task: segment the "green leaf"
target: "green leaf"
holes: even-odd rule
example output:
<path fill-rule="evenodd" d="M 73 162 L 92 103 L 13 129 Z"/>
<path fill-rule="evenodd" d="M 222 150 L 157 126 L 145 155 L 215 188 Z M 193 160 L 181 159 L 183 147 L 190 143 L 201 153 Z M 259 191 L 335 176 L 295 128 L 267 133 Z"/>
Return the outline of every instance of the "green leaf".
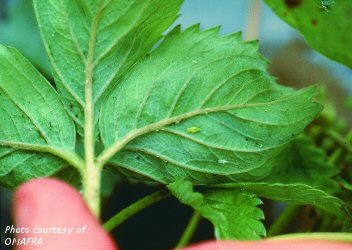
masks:
<path fill-rule="evenodd" d="M 103 163 L 113 157 L 112 161 L 124 174 L 131 175 L 140 174 L 142 179 L 150 179 L 163 183 L 170 183 L 180 176 L 199 184 L 250 180 L 251 181 L 262 179 L 270 173 L 272 167 L 267 163 L 281 151 L 281 147 L 301 132 L 306 125 L 312 121 L 321 110 L 321 106 L 310 101 L 315 92 L 312 87 L 298 91 L 277 85 L 266 69 L 267 63 L 257 52 L 257 43 L 242 43 L 239 33 L 220 38 L 217 28 L 200 32 L 198 26 L 193 26 L 183 32 L 177 27 L 168 35 L 158 48 L 135 66 L 128 76 L 124 77 L 103 106 L 100 119 L 101 138 L 108 149 L 98 158 L 98 162 Z"/>
<path fill-rule="evenodd" d="M 80 173 L 75 169 L 71 167 L 67 167 L 62 170 L 54 175 L 53 177 L 64 181 L 74 187 L 78 190 L 82 190 L 82 185 Z"/>
<path fill-rule="evenodd" d="M 67 114 L 62 103 L 54 89 L 24 57 L 14 49 L 5 47 L 0 44 L 0 111 L 1 115 L 0 132 L 0 183 L 7 186 L 15 186 L 23 182 L 32 178 L 52 175 L 67 166 L 69 164 L 54 156 L 69 155 L 75 144 L 75 129 L 72 121 Z"/>
<path fill-rule="evenodd" d="M 352 13 L 352 1 L 348 0 L 339 0 L 335 1 L 331 0 L 312 0 L 308 1 L 298 0 L 264 0 L 276 13 L 280 17 L 289 24 L 300 31 L 304 36 L 309 44 L 314 48 L 326 56 L 330 58 L 346 65 L 352 68 L 352 23 L 351 19 Z"/>
<path fill-rule="evenodd" d="M 230 183 L 216 186 L 222 188 L 242 188 L 247 191 L 253 192 L 258 196 L 285 202 L 297 204 L 309 204 L 338 215 L 343 214 L 343 204 L 341 200 L 331 195 L 339 191 L 338 185 L 332 178 L 338 174 L 338 169 L 329 163 L 326 154 L 319 148 L 315 147 L 311 139 L 304 137 L 299 137 L 291 141 L 269 164 L 273 167 L 270 174 L 258 183 L 249 182 L 245 183 Z"/>
<path fill-rule="evenodd" d="M 100 100 L 109 87 L 117 84 L 117 80 L 137 61 L 142 57 L 147 54 L 160 38 L 162 34 L 176 19 L 182 0 L 163 1 L 159 0 L 103 0 L 99 1 L 93 0 L 62 0 L 58 1 L 34 0 L 34 5 L 40 29 L 53 69 L 57 86 L 63 98 L 68 111 L 77 124 L 78 131 L 82 134 L 85 119 L 84 114 L 86 103 L 87 85 L 92 85 L 88 92 L 93 92 L 89 96 L 95 105 L 95 123 L 98 117 Z"/>
<path fill-rule="evenodd" d="M 101 192 L 101 196 L 104 198 L 108 198 L 112 195 L 115 190 L 115 188 L 120 181 L 121 181 L 121 177 L 108 169 L 108 168 L 102 170 L 102 175 L 101 186 L 102 184 Z"/>
<path fill-rule="evenodd" d="M 260 197 L 267 198 L 284 202 L 296 204 L 309 204 L 330 212 L 336 215 L 340 215 L 344 214 L 343 202 L 339 199 L 319 189 L 310 186 L 305 184 L 295 183 L 297 184 L 270 183 L 261 182 L 253 183 L 247 182 L 249 183 L 233 183 L 216 185 L 216 187 L 221 188 L 230 188 L 228 189 L 240 188 L 246 191 L 252 192 Z"/>
<path fill-rule="evenodd" d="M 265 228 L 261 221 L 264 219 L 264 214 L 257 206 L 262 204 L 261 200 L 251 193 L 238 190 L 224 190 L 220 189 L 208 190 L 201 192 L 194 191 L 191 182 L 185 181 L 180 179 L 175 182 L 167 186 L 175 196 L 183 203 L 192 207 L 204 217 L 211 221 L 215 228 L 215 234 L 218 239 L 238 239 L 245 240 L 258 239 L 266 234 Z"/>
<path fill-rule="evenodd" d="M 291 184 L 300 183 L 309 185 L 313 187 L 321 189 L 331 194 L 335 193 L 340 190 L 337 182 L 331 179 L 339 173 L 338 168 L 329 163 L 327 156 L 323 150 L 315 146 L 312 140 L 306 137 L 300 137 L 291 141 L 276 158 L 272 160 L 273 169 L 267 177 L 263 179 L 263 182 L 274 183 L 280 183 Z"/>

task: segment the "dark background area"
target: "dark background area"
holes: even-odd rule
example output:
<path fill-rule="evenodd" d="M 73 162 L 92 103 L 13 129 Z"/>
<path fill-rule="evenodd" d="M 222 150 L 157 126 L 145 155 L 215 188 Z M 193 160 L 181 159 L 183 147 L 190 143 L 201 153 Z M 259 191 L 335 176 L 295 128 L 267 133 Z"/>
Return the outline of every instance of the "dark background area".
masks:
<path fill-rule="evenodd" d="M 119 227 L 113 233 L 121 249 L 144 249 L 149 250 L 166 249 L 170 249 L 174 247 L 180 238 L 193 212 L 191 208 L 181 204 L 174 198 L 171 197 L 146 209 L 132 217 Z M 126 207 L 133 202 L 153 192 L 159 190 L 155 187 L 151 187 L 141 184 L 132 185 L 128 183 L 124 183 L 123 185 L 119 185 L 117 190 L 109 200 L 106 207 L 108 208 L 104 213 L 103 218 L 106 220 L 112 217 L 116 212 Z M 194 243 L 203 240 L 213 238 L 213 227 L 208 221 L 202 220 L 201 224 L 194 238 Z"/>

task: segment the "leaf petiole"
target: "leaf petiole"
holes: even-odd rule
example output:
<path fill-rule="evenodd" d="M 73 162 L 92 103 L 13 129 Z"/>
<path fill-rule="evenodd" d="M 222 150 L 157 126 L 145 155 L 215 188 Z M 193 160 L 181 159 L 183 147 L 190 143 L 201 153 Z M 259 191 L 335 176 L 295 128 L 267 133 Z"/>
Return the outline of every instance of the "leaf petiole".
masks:
<path fill-rule="evenodd" d="M 94 53 L 96 42 L 96 34 L 99 20 L 101 13 L 101 9 L 99 9 L 95 16 L 91 32 L 91 38 L 90 36 L 89 46 L 88 59 L 86 67 L 85 86 L 85 107 L 84 111 L 85 119 L 84 140 L 84 144 L 86 165 L 86 172 L 83 179 L 83 187 L 84 197 L 88 205 L 94 214 L 99 218 L 100 212 L 100 199 L 101 177 L 101 169 L 95 163 L 95 152 L 94 117 L 93 89 L 93 77 L 94 71 L 93 61 Z"/>
<path fill-rule="evenodd" d="M 348 144 L 348 140 L 343 138 L 344 137 L 337 132 L 338 131 L 332 130 L 327 130 L 323 132 L 325 133 L 325 134 L 334 140 L 345 150 L 350 154 L 352 154 L 352 147 Z"/>
<path fill-rule="evenodd" d="M 161 190 L 151 194 L 133 203 L 121 211 L 119 212 L 107 221 L 103 226 L 108 232 L 112 231 L 115 228 L 134 215 L 146 208 L 164 199 L 168 198 L 171 194 L 165 190 Z"/>
<path fill-rule="evenodd" d="M 0 145 L 3 146 L 12 148 L 17 149 L 31 151 L 47 153 L 49 153 L 58 157 L 66 161 L 72 166 L 76 168 L 82 175 L 85 171 L 85 164 L 84 162 L 79 155 L 72 151 L 58 148 L 53 146 L 48 145 L 34 144 L 21 142 L 11 141 L 6 141 L 0 140 Z"/>
<path fill-rule="evenodd" d="M 176 248 L 177 249 L 187 246 L 192 239 L 193 236 L 198 227 L 199 223 L 200 222 L 202 217 L 201 216 L 197 211 L 195 211 L 192 216 L 186 228 L 177 245 Z"/>
<path fill-rule="evenodd" d="M 280 215 L 272 225 L 269 230 L 267 235 L 270 237 L 270 236 L 274 236 L 283 233 L 292 221 L 298 214 L 301 210 L 302 209 L 302 205 L 293 204 L 289 204 Z"/>

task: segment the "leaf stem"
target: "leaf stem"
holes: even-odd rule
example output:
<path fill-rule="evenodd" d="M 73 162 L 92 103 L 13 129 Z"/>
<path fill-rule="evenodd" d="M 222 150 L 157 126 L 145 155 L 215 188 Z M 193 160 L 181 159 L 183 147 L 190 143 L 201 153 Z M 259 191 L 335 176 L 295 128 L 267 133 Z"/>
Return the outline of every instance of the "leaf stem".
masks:
<path fill-rule="evenodd" d="M 199 223 L 200 222 L 202 217 L 201 216 L 197 211 L 195 211 L 192 216 L 186 228 L 177 245 L 176 248 L 177 249 L 187 246 L 191 240 L 195 232 L 198 227 Z"/>
<path fill-rule="evenodd" d="M 53 155 L 57 156 L 66 161 L 72 166 L 76 168 L 80 173 L 83 173 L 85 168 L 85 164 L 83 160 L 80 156 L 76 154 L 76 153 L 69 150 L 57 148 L 53 146 L 36 144 L 27 143 L 12 141 L 4 141 L 0 140 L 0 145 L 2 146 L 9 147 L 15 149 L 25 150 L 38 152 L 49 153 Z"/>
<path fill-rule="evenodd" d="M 337 132 L 338 131 L 332 130 L 331 129 L 329 130 L 324 131 L 325 134 L 336 141 L 341 147 L 349 153 L 352 154 L 352 147 L 348 144 L 348 140 L 343 138 L 344 137 Z"/>
<path fill-rule="evenodd" d="M 293 204 L 289 204 L 280 215 L 272 225 L 270 228 L 268 232 L 268 236 L 274 236 L 280 234 L 285 231 L 292 221 L 298 214 L 302 208 L 302 205 Z"/>
<path fill-rule="evenodd" d="M 166 126 L 175 123 L 182 121 L 195 116 L 203 115 L 218 112 L 232 110 L 249 107 L 264 107 L 291 97 L 286 97 L 283 99 L 275 100 L 270 102 L 264 103 L 253 103 L 239 104 L 223 106 L 208 108 L 199 108 L 195 110 L 173 117 L 169 118 L 153 123 L 141 128 L 133 130 L 123 137 L 121 140 L 117 141 L 111 146 L 103 151 L 97 158 L 97 166 L 101 167 L 112 157 L 123 148 L 123 147 L 136 138 L 140 136 L 156 130 L 161 129 Z"/>
<path fill-rule="evenodd" d="M 335 149 L 330 156 L 328 160 L 329 163 L 334 165 L 338 166 L 342 159 L 343 159 L 344 153 L 342 149 L 342 148 L 339 147 Z"/>
<path fill-rule="evenodd" d="M 96 217 L 100 217 L 100 194 L 101 169 L 99 168 L 95 165 L 91 165 L 87 164 L 85 173 L 82 177 L 83 191 L 83 196 L 88 206 Z"/>
<path fill-rule="evenodd" d="M 95 151 L 94 153 L 95 146 L 94 123 L 94 115 L 93 90 L 92 86 L 93 84 L 93 61 L 97 27 L 99 18 L 100 18 L 101 10 L 98 11 L 94 19 L 89 45 L 88 58 L 86 68 L 85 96 L 85 122 L 84 139 L 84 143 L 86 166 L 86 172 L 83 179 L 84 197 L 88 205 L 94 214 L 98 217 L 100 213 L 100 186 L 101 170 L 95 163 Z"/>
<path fill-rule="evenodd" d="M 318 233 L 304 233 L 286 234 L 268 238 L 270 240 L 286 240 L 305 239 L 310 240 L 314 239 L 319 240 L 341 241 L 342 242 L 351 242 L 352 244 L 352 234 L 350 233 L 326 233 L 320 232 Z"/>
<path fill-rule="evenodd" d="M 146 208 L 170 196 L 170 193 L 164 190 L 162 190 L 151 194 L 133 203 L 121 211 L 119 212 L 107 221 L 103 226 L 108 232 L 112 231 L 115 228 L 134 215 Z"/>

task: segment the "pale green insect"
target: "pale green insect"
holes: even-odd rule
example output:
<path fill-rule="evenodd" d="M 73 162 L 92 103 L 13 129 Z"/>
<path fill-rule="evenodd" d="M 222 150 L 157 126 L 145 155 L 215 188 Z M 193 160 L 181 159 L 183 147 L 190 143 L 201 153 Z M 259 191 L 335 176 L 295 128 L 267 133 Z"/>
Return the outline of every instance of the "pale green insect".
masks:
<path fill-rule="evenodd" d="M 194 134 L 200 132 L 202 129 L 198 127 L 194 126 L 187 128 L 187 132 L 190 133 Z"/>

